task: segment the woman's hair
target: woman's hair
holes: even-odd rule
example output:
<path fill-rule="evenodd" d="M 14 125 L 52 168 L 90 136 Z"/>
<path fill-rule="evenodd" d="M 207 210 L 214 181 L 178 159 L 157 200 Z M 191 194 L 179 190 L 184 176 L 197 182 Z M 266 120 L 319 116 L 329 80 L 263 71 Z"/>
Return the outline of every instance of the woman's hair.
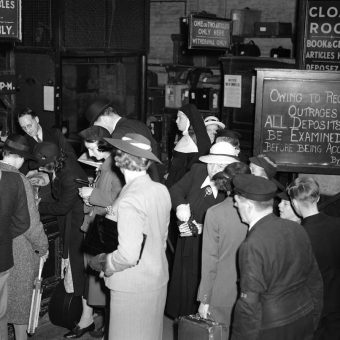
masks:
<path fill-rule="evenodd" d="M 212 181 L 213 179 L 218 190 L 227 193 L 232 191 L 232 180 L 235 175 L 240 174 L 250 174 L 250 169 L 248 165 L 242 162 L 235 162 L 226 166 L 223 171 L 217 173 L 213 176 Z"/>
<path fill-rule="evenodd" d="M 96 143 L 98 147 L 98 151 L 103 152 L 111 152 L 115 149 L 114 148 L 111 144 L 108 143 L 104 140 L 90 139 L 86 139 L 85 142 L 90 143 Z"/>
<path fill-rule="evenodd" d="M 116 150 L 115 162 L 117 167 L 125 169 L 132 171 L 143 171 L 147 170 L 152 162 L 151 160 L 144 158 L 131 155 L 120 150 Z"/>
<path fill-rule="evenodd" d="M 303 201 L 313 203 L 317 202 L 320 196 L 320 191 L 319 186 L 315 179 L 311 177 L 303 177 L 299 178 L 296 178 L 289 186 L 287 190 L 290 197 L 299 201 Z"/>

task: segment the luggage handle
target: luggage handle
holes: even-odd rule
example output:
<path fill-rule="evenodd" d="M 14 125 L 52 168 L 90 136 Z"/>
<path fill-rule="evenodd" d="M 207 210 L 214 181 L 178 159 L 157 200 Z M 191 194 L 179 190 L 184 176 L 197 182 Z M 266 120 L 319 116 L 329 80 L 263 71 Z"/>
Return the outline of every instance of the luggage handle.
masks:
<path fill-rule="evenodd" d="M 206 320 L 211 322 L 215 325 L 216 325 L 220 324 L 214 320 L 213 319 L 208 317 L 206 318 L 201 317 L 199 313 L 194 314 L 190 315 L 193 318 L 199 321 L 200 320 Z"/>

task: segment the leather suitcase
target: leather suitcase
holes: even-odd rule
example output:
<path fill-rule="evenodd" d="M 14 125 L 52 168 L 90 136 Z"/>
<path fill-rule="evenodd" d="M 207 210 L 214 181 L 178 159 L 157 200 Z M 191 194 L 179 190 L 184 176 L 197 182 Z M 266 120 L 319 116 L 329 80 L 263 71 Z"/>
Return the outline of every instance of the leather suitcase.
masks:
<path fill-rule="evenodd" d="M 178 340 L 228 340 L 229 331 L 228 327 L 225 325 L 208 319 L 204 319 L 197 315 L 189 315 L 187 316 L 183 316 L 179 318 L 178 333 Z"/>

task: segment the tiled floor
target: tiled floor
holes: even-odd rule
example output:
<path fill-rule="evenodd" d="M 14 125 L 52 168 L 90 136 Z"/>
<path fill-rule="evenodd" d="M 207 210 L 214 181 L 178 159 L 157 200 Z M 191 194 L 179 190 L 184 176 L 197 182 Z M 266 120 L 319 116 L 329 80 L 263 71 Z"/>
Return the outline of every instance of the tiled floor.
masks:
<path fill-rule="evenodd" d="M 48 318 L 47 312 L 39 321 L 39 325 L 34 335 L 28 339 L 33 340 L 59 340 L 64 339 L 63 336 L 68 330 L 64 328 L 52 325 Z M 164 317 L 163 340 L 176 340 L 174 329 L 174 323 L 170 318 Z M 79 339 L 87 340 L 96 339 L 93 337 L 91 337 L 88 333 Z M 158 338 L 154 340 L 159 340 Z"/>

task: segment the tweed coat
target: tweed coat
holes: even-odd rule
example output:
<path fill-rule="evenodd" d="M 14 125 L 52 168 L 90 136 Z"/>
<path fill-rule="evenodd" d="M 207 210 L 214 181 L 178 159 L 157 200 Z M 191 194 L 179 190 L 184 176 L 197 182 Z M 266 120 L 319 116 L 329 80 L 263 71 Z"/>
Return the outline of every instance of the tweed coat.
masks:
<path fill-rule="evenodd" d="M 32 186 L 26 177 L 20 174 L 25 187 L 29 215 L 30 227 L 25 233 L 17 237 L 13 241 L 13 246 L 14 266 L 11 271 L 8 282 L 8 308 L 7 312 L 8 318 L 8 322 L 16 324 L 27 324 L 29 316 L 32 291 L 34 280 L 38 273 L 39 261 L 39 256 L 46 254 L 48 247 L 48 241 L 41 222 L 39 212 L 34 197 Z M 19 171 L 13 166 L 0 162 L 0 169 L 4 171 L 19 173 Z"/>
<path fill-rule="evenodd" d="M 247 233 L 247 226 L 241 222 L 237 210 L 233 205 L 233 197 L 227 197 L 224 201 L 208 209 L 205 220 L 203 233 L 202 262 L 201 280 L 198 295 L 198 300 L 213 307 L 217 307 L 216 311 L 224 310 L 224 314 L 220 312 L 216 315 L 211 315 L 215 320 L 230 326 L 230 315 L 237 298 L 237 252 Z"/>

